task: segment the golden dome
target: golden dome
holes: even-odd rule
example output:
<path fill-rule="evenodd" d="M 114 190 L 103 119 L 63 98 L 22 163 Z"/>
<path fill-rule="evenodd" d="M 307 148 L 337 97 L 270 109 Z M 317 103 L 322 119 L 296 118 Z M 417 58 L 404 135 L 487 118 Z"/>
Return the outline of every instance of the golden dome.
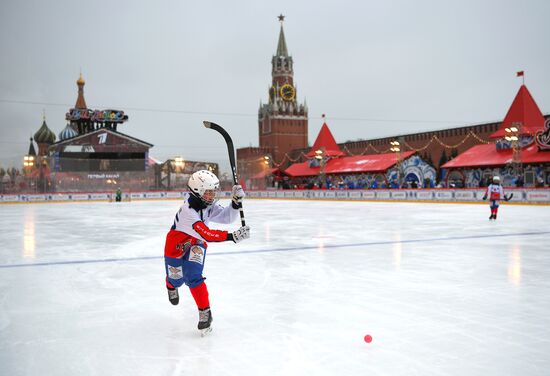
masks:
<path fill-rule="evenodd" d="M 85 83 L 85 79 L 84 81 L 83 77 L 81 72 L 79 78 L 77 81 L 77 85 L 84 85 Z"/>

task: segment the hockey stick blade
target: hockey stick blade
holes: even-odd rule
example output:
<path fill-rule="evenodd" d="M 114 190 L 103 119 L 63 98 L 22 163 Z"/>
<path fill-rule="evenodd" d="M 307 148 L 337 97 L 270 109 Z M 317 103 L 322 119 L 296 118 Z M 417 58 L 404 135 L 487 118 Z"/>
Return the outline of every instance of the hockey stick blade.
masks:
<path fill-rule="evenodd" d="M 216 131 L 222 135 L 226 143 L 228 151 L 229 156 L 230 166 L 232 170 L 233 180 L 235 185 L 238 185 L 238 180 L 236 168 L 235 155 L 234 147 L 233 142 L 230 136 L 226 130 L 218 124 L 212 122 L 206 121 L 202 121 L 205 127 Z M 243 212 L 242 202 L 239 205 L 239 210 L 241 221 L 242 226 L 245 227 L 244 210 Z"/>

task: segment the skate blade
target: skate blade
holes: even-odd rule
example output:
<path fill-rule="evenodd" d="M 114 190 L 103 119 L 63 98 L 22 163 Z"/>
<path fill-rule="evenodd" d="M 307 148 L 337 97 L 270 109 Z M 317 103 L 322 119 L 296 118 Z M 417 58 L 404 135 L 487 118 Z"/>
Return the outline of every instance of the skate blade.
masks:
<path fill-rule="evenodd" d="M 212 331 L 212 327 L 211 327 L 204 329 L 200 330 L 201 334 L 201 337 L 205 337 L 206 335 Z"/>

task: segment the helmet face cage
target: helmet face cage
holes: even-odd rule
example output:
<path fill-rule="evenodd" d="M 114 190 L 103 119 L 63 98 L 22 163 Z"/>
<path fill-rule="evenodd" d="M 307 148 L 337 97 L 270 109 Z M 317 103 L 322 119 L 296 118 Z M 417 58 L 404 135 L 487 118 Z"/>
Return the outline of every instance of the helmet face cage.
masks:
<path fill-rule="evenodd" d="M 189 179 L 188 183 L 188 187 L 191 193 L 192 194 L 197 197 L 200 198 L 205 205 L 211 205 L 215 202 L 217 194 L 219 190 L 219 180 L 216 175 L 211 172 L 207 170 L 201 170 L 192 174 Z"/>
<path fill-rule="evenodd" d="M 498 176 L 494 176 L 492 180 L 493 182 L 493 183 L 497 184 L 500 183 L 500 177 Z"/>

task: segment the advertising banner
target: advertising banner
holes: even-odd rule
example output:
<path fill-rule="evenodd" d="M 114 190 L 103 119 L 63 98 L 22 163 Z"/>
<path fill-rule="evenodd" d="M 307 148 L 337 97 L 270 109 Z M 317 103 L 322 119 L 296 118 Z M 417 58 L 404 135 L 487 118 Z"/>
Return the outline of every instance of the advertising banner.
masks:
<path fill-rule="evenodd" d="M 526 197 L 527 201 L 532 202 L 549 202 L 550 200 L 550 191 L 536 190 L 527 190 L 526 193 Z"/>
<path fill-rule="evenodd" d="M 108 194 L 104 193 L 93 193 L 89 195 L 90 200 L 107 200 L 109 199 Z"/>
<path fill-rule="evenodd" d="M 353 191 L 349 191 L 348 197 L 351 199 L 360 199 L 362 197 L 361 192 L 356 190 L 351 190 Z"/>
<path fill-rule="evenodd" d="M 407 199 L 407 192 L 405 191 L 392 191 L 391 193 L 391 197 L 394 199 L 403 200 Z"/>
<path fill-rule="evenodd" d="M 89 200 L 89 195 L 87 194 L 70 194 L 69 196 L 70 200 Z"/>
<path fill-rule="evenodd" d="M 149 199 L 150 198 L 162 198 L 163 196 L 164 195 L 160 192 L 147 192 L 149 193 L 145 193 L 145 197 Z"/>
<path fill-rule="evenodd" d="M 321 191 L 322 196 L 320 197 L 329 198 L 331 199 L 336 197 L 336 192 L 334 191 Z"/>
<path fill-rule="evenodd" d="M 336 197 L 339 198 L 344 199 L 348 198 L 348 191 L 336 191 Z"/>
<path fill-rule="evenodd" d="M 2 195 L 1 197 L 1 201 L 6 202 L 15 202 L 20 201 L 20 199 L 19 195 Z"/>
<path fill-rule="evenodd" d="M 432 200 L 433 198 L 433 191 L 427 191 L 421 190 L 423 191 L 417 191 L 415 195 L 417 200 Z"/>
<path fill-rule="evenodd" d="M 435 191 L 434 194 L 435 199 L 440 200 L 452 200 L 453 198 L 453 193 L 454 192 L 445 190 L 446 191 Z"/>
<path fill-rule="evenodd" d="M 386 190 L 381 190 L 376 192 L 376 198 L 378 199 L 382 199 L 387 200 L 385 199 L 390 199 L 391 195 L 390 196 L 390 191 Z"/>
<path fill-rule="evenodd" d="M 476 199 L 474 191 L 469 191 L 465 190 L 463 191 L 455 191 L 455 193 L 454 198 L 459 201 L 472 201 Z"/>
<path fill-rule="evenodd" d="M 362 198 L 365 199 L 374 199 L 376 198 L 376 194 L 375 191 L 363 191 L 362 194 Z"/>

